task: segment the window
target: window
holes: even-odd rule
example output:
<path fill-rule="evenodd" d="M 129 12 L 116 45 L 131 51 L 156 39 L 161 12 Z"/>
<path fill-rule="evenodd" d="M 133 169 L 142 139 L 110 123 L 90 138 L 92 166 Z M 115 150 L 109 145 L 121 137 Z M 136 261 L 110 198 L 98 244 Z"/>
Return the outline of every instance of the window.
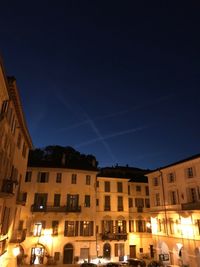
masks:
<path fill-rule="evenodd" d="M 105 181 L 104 184 L 104 191 L 106 192 L 110 192 L 110 182 L 109 181 Z"/>
<path fill-rule="evenodd" d="M 135 206 L 138 208 L 143 208 L 144 206 L 144 199 L 142 198 L 135 198 Z"/>
<path fill-rule="evenodd" d="M 176 182 L 175 181 L 175 174 L 176 173 L 172 172 L 167 175 L 168 181 L 170 183 Z"/>
<path fill-rule="evenodd" d="M 130 208 L 134 207 L 133 206 L 133 199 L 131 198 L 128 199 L 129 207 Z"/>
<path fill-rule="evenodd" d="M 197 234 L 200 235 L 200 219 L 197 219 L 196 222 Z"/>
<path fill-rule="evenodd" d="M 157 193 L 155 195 L 155 206 L 160 206 L 160 195 L 161 194 Z"/>
<path fill-rule="evenodd" d="M 136 192 L 141 192 L 141 186 L 137 185 L 136 186 Z"/>
<path fill-rule="evenodd" d="M 35 193 L 34 201 L 34 205 L 38 208 L 42 210 L 43 209 L 45 208 L 47 204 L 47 200 L 48 194 L 46 193 Z"/>
<path fill-rule="evenodd" d="M 99 206 L 99 199 L 96 199 L 96 206 Z"/>
<path fill-rule="evenodd" d="M 61 183 L 62 181 L 62 173 L 57 173 L 56 176 L 56 183 Z"/>
<path fill-rule="evenodd" d="M 115 246 L 115 257 L 121 257 L 125 255 L 124 252 L 124 244 L 122 243 L 116 243 Z"/>
<path fill-rule="evenodd" d="M 110 192 L 110 182 L 109 181 L 105 181 L 104 184 L 104 191 L 106 192 Z"/>
<path fill-rule="evenodd" d="M 150 208 L 150 199 L 146 198 L 145 201 L 145 206 L 146 208 Z"/>
<path fill-rule="evenodd" d="M 91 176 L 90 175 L 86 175 L 86 185 L 90 185 L 91 183 Z"/>
<path fill-rule="evenodd" d="M 25 141 L 23 144 L 22 155 L 25 159 L 26 156 L 27 148 Z"/>
<path fill-rule="evenodd" d="M 59 194 L 54 194 L 54 207 L 59 207 L 60 205 L 60 201 L 61 195 Z"/>
<path fill-rule="evenodd" d="M 35 223 L 33 231 L 33 235 L 36 236 L 41 236 L 42 230 L 45 229 L 45 221 L 40 221 L 42 222 Z"/>
<path fill-rule="evenodd" d="M 189 188 L 187 189 L 188 195 L 188 202 L 197 202 L 198 201 L 197 196 L 196 188 Z"/>
<path fill-rule="evenodd" d="M 149 196 L 149 187 L 147 186 L 145 186 L 145 192 L 146 196 Z"/>
<path fill-rule="evenodd" d="M 106 234 L 109 233 L 113 233 L 113 221 L 111 220 L 103 220 L 102 223 L 102 233 Z"/>
<path fill-rule="evenodd" d="M 105 196 L 105 200 L 104 211 L 110 211 L 111 210 L 110 203 L 110 196 Z"/>
<path fill-rule="evenodd" d="M 134 232 L 134 220 L 129 220 L 129 232 Z"/>
<path fill-rule="evenodd" d="M 42 183 L 48 183 L 49 179 L 49 173 L 47 172 L 40 172 L 39 171 L 38 176 L 37 182 Z"/>
<path fill-rule="evenodd" d="M 126 221 L 124 220 L 120 220 L 116 221 L 116 233 L 126 233 Z"/>
<path fill-rule="evenodd" d="M 90 195 L 85 195 L 85 207 L 90 207 Z"/>
<path fill-rule="evenodd" d="M 9 101 L 8 100 L 4 100 L 2 104 L 1 111 L 1 113 L 6 113 L 8 109 L 9 103 Z"/>
<path fill-rule="evenodd" d="M 136 220 L 136 232 L 145 232 L 146 230 L 146 224 L 145 220 L 143 220 L 139 219 L 141 220 Z"/>
<path fill-rule="evenodd" d="M 117 182 L 117 192 L 122 193 L 123 191 L 123 187 L 122 182 Z"/>
<path fill-rule="evenodd" d="M 99 181 L 96 181 L 96 186 L 98 189 L 99 185 Z"/>
<path fill-rule="evenodd" d="M 128 195 L 130 195 L 130 185 L 128 185 Z"/>
<path fill-rule="evenodd" d="M 193 178 L 194 176 L 194 169 L 191 167 L 190 167 L 186 169 L 186 177 L 189 178 Z"/>
<path fill-rule="evenodd" d="M 93 221 L 81 221 L 80 224 L 80 236 L 93 236 L 93 225 L 94 225 Z"/>
<path fill-rule="evenodd" d="M 170 204 L 173 205 L 177 204 L 176 196 L 176 192 L 174 191 L 170 191 L 169 194 L 170 200 Z"/>
<path fill-rule="evenodd" d="M 20 150 L 22 139 L 21 134 L 19 132 L 17 142 L 17 146 Z"/>
<path fill-rule="evenodd" d="M 123 197 L 122 196 L 118 196 L 118 211 L 123 211 Z"/>
<path fill-rule="evenodd" d="M 27 171 L 26 174 L 25 178 L 25 182 L 31 182 L 32 172 L 31 171 Z"/>
<path fill-rule="evenodd" d="M 71 181 L 72 184 L 76 184 L 77 182 L 77 174 L 72 174 Z"/>
<path fill-rule="evenodd" d="M 77 194 L 73 195 L 71 194 L 67 194 L 67 207 L 70 208 L 76 208 L 74 209 L 78 208 L 79 202 L 79 195 Z"/>
<path fill-rule="evenodd" d="M 52 222 L 52 235 L 58 235 L 58 231 L 59 221 L 55 220 L 53 221 Z"/>
<path fill-rule="evenodd" d="M 78 236 L 78 230 L 79 222 L 77 221 L 65 221 L 65 223 L 64 236 L 70 236 L 68 237 L 73 236 Z"/>
<path fill-rule="evenodd" d="M 153 186 L 158 186 L 159 184 L 159 178 L 158 177 L 154 177 L 153 180 Z"/>

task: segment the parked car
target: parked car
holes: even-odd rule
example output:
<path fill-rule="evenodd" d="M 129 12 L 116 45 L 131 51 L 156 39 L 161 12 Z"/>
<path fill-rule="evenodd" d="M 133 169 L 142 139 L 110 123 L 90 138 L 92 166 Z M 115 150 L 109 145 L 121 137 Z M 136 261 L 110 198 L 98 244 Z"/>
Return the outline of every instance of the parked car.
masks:
<path fill-rule="evenodd" d="M 164 266 L 162 263 L 162 262 L 154 260 L 152 260 L 148 265 L 147 267 L 160 267 Z"/>
<path fill-rule="evenodd" d="M 119 267 L 122 265 L 120 263 L 116 262 L 110 262 L 105 265 L 107 267 Z"/>
<path fill-rule="evenodd" d="M 97 265 L 93 263 L 91 263 L 85 262 L 81 264 L 81 267 L 97 267 Z"/>
<path fill-rule="evenodd" d="M 144 260 L 136 258 L 131 258 L 127 259 L 128 266 L 133 267 L 146 267 L 146 262 Z"/>

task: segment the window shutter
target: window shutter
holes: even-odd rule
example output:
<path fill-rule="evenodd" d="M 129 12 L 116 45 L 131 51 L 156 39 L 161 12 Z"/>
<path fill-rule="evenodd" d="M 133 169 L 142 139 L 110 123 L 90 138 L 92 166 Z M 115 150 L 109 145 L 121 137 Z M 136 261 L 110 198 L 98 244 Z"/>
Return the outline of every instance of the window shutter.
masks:
<path fill-rule="evenodd" d="M 75 223 L 75 236 L 78 236 L 78 230 L 79 222 L 77 220 Z"/>
<path fill-rule="evenodd" d="M 123 232 L 126 233 L 126 220 L 124 220 L 122 221 L 123 225 Z"/>
<path fill-rule="evenodd" d="M 93 235 L 94 229 L 93 231 L 94 226 L 94 222 L 92 220 L 90 223 L 90 231 L 89 235 L 92 236 L 93 236 Z"/>
<path fill-rule="evenodd" d="M 80 221 L 80 236 L 83 236 L 83 221 Z"/>

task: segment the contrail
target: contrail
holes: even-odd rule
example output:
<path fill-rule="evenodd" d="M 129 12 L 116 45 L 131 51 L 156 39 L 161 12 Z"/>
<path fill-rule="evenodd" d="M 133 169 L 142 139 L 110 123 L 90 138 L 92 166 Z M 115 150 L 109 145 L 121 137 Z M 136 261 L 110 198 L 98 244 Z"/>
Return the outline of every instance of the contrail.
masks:
<path fill-rule="evenodd" d="M 85 142 L 83 142 L 77 145 L 74 146 L 77 148 L 81 147 L 95 143 L 99 141 L 104 141 L 111 138 L 118 136 L 124 135 L 127 134 L 132 133 L 143 130 L 146 128 L 148 128 L 148 126 L 140 126 L 142 127 L 133 128 L 126 130 L 117 132 L 107 135 L 92 139 Z"/>
<path fill-rule="evenodd" d="M 143 104 L 136 106 L 132 108 L 126 109 L 112 113 L 111 113 L 93 118 L 93 121 L 105 119 L 115 117 L 119 115 L 125 114 L 131 111 L 134 111 L 142 109 L 148 108 L 164 101 L 167 99 L 171 98 L 174 94 L 170 94 L 159 98 L 152 102 L 147 104 Z M 81 126 L 89 123 L 89 122 L 88 118 L 87 120 L 82 120 L 84 121 L 79 122 L 67 127 L 64 127 L 57 130 L 59 131 L 67 131 L 71 129 L 77 128 Z M 64 101 L 61 97 L 62 101 L 63 104 L 64 102 Z"/>
<path fill-rule="evenodd" d="M 111 150 L 109 146 L 105 141 L 100 132 L 94 123 L 94 122 L 84 110 L 84 113 L 87 119 L 87 121 L 94 132 L 97 136 L 97 140 L 98 138 L 100 142 L 101 141 L 105 148 L 108 153 L 113 161 L 116 161 L 116 159 Z"/>

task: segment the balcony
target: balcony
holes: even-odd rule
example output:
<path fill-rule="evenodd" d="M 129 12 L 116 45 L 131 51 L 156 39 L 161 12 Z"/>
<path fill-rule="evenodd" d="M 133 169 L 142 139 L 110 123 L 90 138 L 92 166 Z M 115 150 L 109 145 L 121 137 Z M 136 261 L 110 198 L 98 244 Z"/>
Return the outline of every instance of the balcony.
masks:
<path fill-rule="evenodd" d="M 182 210 L 200 210 L 200 202 L 190 202 L 186 203 L 182 203 L 181 206 Z"/>
<path fill-rule="evenodd" d="M 20 193 L 17 195 L 16 204 L 24 206 L 26 205 L 26 193 Z"/>
<path fill-rule="evenodd" d="M 105 233 L 107 232 L 101 234 L 102 240 L 108 240 L 112 241 L 110 240 L 115 240 L 119 241 L 120 240 L 125 240 L 123 241 L 127 240 L 127 234 L 126 232 L 122 233 Z"/>
<path fill-rule="evenodd" d="M 63 206 L 49 206 L 33 204 L 31 207 L 31 212 L 81 212 L 81 206 L 65 206 L 67 205 Z"/>
<path fill-rule="evenodd" d="M 10 241 L 10 243 L 19 243 L 23 242 L 26 238 L 26 235 L 27 229 L 23 229 L 21 230 L 17 230 L 13 231 Z"/>
<path fill-rule="evenodd" d="M 13 185 L 17 183 L 16 181 L 9 179 L 4 179 L 3 178 L 2 183 L 0 194 L 0 198 L 10 198 L 14 196 L 14 192 L 13 191 L 14 187 Z"/>

